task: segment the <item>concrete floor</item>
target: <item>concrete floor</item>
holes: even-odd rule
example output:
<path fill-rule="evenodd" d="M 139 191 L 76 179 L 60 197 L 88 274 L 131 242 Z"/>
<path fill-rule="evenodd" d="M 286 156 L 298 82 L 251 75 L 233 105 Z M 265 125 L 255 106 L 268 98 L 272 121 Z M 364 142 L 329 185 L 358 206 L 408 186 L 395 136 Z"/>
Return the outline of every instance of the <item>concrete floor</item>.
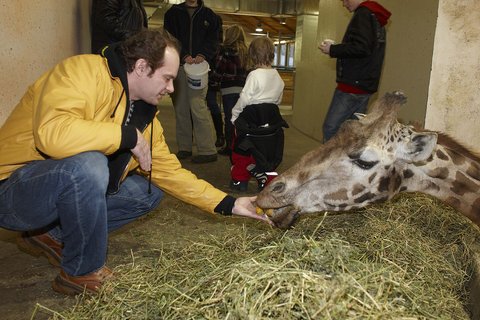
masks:
<path fill-rule="evenodd" d="M 298 130 L 292 127 L 290 120 L 294 111 L 291 105 L 280 105 L 280 111 L 282 115 L 290 125 L 290 128 L 285 130 L 285 146 L 284 159 L 278 170 L 282 171 L 286 168 L 291 166 L 303 154 L 319 145 L 319 142 L 306 136 Z M 174 110 L 170 99 L 167 98 L 160 103 L 159 109 L 160 111 L 159 118 L 165 131 L 165 136 L 172 152 L 176 152 L 177 150 L 175 134 L 175 119 Z M 323 125 L 319 122 L 319 126 Z"/>

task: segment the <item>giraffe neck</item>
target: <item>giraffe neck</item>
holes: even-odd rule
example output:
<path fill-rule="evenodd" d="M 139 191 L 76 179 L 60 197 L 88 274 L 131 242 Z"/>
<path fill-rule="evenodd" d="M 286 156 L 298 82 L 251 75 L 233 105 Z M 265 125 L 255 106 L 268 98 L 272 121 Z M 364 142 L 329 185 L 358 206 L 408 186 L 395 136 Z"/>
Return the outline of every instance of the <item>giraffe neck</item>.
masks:
<path fill-rule="evenodd" d="M 478 158 L 464 149 L 459 152 L 449 147 L 438 144 L 436 150 L 430 159 L 426 163 L 414 165 L 412 169 L 413 175 L 410 179 L 405 179 L 407 191 L 418 192 L 429 194 L 439 199 L 445 203 L 457 209 L 475 223 L 480 226 L 480 163 Z"/>

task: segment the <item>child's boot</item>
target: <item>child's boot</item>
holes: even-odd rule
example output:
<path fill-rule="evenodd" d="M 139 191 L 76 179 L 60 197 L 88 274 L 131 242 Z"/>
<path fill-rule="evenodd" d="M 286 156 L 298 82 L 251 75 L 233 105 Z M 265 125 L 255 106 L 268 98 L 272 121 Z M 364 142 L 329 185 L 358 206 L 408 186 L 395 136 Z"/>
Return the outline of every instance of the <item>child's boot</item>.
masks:
<path fill-rule="evenodd" d="M 246 192 L 248 188 L 248 181 L 241 181 L 231 180 L 230 185 L 230 189 L 233 191 Z"/>

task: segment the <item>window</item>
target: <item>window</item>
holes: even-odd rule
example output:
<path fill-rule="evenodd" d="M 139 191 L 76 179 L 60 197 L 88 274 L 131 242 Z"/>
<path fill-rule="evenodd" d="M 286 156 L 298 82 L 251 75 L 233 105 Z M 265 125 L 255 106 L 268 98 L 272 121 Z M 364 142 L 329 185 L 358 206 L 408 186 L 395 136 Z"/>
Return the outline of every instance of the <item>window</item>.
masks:
<path fill-rule="evenodd" d="M 287 41 L 283 40 L 281 41 L 277 41 L 274 43 L 275 47 L 275 54 L 273 66 L 280 68 L 284 68 L 288 69 L 291 68 L 295 68 L 294 63 L 295 41 Z"/>
<path fill-rule="evenodd" d="M 294 67 L 294 60 L 295 46 L 295 42 L 289 42 L 287 46 L 287 67 L 292 68 Z"/>

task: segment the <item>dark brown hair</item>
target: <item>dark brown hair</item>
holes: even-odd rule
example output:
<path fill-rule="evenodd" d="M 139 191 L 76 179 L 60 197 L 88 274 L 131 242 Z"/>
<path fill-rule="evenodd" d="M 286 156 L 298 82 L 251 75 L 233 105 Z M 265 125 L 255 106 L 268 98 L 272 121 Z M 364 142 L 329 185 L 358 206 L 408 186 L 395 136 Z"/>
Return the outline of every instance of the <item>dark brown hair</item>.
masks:
<path fill-rule="evenodd" d="M 271 65 L 273 61 L 274 57 L 274 52 L 275 48 L 272 40 L 266 36 L 262 36 L 254 39 L 251 43 L 249 47 L 249 54 L 250 58 L 255 66 L 264 64 L 265 65 Z"/>
<path fill-rule="evenodd" d="M 132 72 L 138 59 L 145 59 L 151 69 L 150 74 L 154 74 L 155 70 L 162 66 L 164 62 L 165 49 L 168 47 L 173 47 L 179 54 L 179 43 L 175 38 L 166 31 L 162 30 L 150 30 L 146 29 L 141 31 L 126 39 L 120 46 L 126 64 L 127 72 Z"/>

